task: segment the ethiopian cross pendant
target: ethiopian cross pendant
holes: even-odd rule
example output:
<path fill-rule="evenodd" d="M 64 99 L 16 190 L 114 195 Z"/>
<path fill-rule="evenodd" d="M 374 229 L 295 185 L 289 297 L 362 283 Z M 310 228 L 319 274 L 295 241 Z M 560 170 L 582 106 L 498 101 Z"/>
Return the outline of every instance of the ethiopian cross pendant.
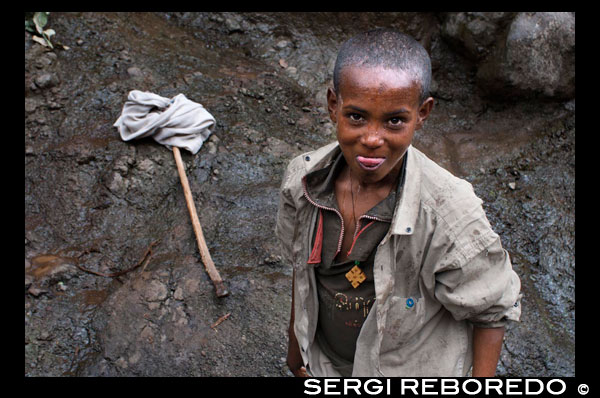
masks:
<path fill-rule="evenodd" d="M 353 287 L 353 288 L 357 288 L 362 282 L 366 280 L 366 276 L 359 266 L 360 262 L 359 261 L 355 261 L 355 265 L 354 266 L 350 271 L 345 274 L 346 277 Z"/>

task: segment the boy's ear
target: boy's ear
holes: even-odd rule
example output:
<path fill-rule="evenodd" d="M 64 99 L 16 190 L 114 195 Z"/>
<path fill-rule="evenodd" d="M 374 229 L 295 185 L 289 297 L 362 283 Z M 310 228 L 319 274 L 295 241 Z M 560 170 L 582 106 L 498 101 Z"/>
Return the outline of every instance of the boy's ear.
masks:
<path fill-rule="evenodd" d="M 428 117 L 430 114 L 434 104 L 434 100 L 432 97 L 428 97 L 422 104 L 419 109 L 418 114 L 418 119 L 416 127 L 415 131 L 421 129 L 425 121 Z"/>
<path fill-rule="evenodd" d="M 328 110 L 330 118 L 333 122 L 333 123 L 337 123 L 337 109 L 338 101 L 337 96 L 334 91 L 333 88 L 329 87 L 327 91 L 327 102 Z"/>

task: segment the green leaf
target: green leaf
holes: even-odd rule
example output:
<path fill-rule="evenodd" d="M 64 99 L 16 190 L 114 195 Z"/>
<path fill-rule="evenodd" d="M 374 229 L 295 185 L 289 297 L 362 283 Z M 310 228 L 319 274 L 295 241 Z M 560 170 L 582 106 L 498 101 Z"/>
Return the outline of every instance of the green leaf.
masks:
<path fill-rule="evenodd" d="M 38 33 L 42 34 L 43 30 L 43 28 L 47 23 L 47 14 L 49 13 L 43 12 L 36 12 L 33 17 L 33 21 L 35 25 L 38 32 Z"/>
<path fill-rule="evenodd" d="M 53 49 L 54 48 L 49 38 L 50 37 L 46 35 L 47 30 L 46 32 L 45 30 L 42 34 L 42 35 L 48 46 L 49 47 Z"/>
<path fill-rule="evenodd" d="M 34 22 L 30 20 L 26 20 L 25 23 L 25 30 L 26 30 L 31 33 L 35 33 L 36 32 Z"/>

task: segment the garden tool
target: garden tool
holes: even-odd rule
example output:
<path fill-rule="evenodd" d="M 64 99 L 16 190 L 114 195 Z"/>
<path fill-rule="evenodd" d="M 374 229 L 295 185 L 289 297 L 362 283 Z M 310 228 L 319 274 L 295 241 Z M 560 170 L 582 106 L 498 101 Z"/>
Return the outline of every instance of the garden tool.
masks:
<path fill-rule="evenodd" d="M 187 99 L 182 93 L 170 99 L 148 92 L 134 90 L 129 92 L 127 100 L 124 105 L 121 115 L 113 126 L 119 129 L 121 138 L 125 141 L 149 137 L 172 150 L 174 155 L 177 168 L 201 257 L 207 272 L 215 287 L 217 297 L 226 297 L 229 293 L 213 262 L 206 244 L 195 206 L 179 148 L 183 148 L 194 154 L 198 152 L 204 142 L 211 133 L 210 128 L 216 124 L 215 118 L 200 104 Z"/>

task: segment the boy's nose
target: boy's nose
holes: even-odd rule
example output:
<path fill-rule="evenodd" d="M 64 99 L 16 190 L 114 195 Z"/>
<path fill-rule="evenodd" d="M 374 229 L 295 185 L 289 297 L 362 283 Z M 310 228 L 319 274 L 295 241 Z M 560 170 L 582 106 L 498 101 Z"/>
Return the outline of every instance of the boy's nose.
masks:
<path fill-rule="evenodd" d="M 361 143 L 365 146 L 369 148 L 375 148 L 379 147 L 383 144 L 384 140 L 383 139 L 382 134 L 379 133 L 377 127 L 368 128 L 366 132 L 362 135 L 361 139 Z"/>

